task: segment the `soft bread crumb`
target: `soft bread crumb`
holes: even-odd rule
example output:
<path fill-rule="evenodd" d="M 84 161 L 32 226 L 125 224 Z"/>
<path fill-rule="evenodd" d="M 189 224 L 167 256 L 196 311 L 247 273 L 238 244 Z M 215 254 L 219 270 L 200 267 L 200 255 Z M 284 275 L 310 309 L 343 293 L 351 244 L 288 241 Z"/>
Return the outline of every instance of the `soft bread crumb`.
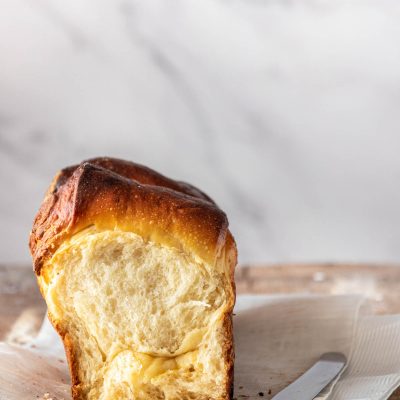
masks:
<path fill-rule="evenodd" d="M 224 313 L 232 306 L 233 299 L 226 276 L 191 256 L 177 249 L 147 242 L 134 233 L 117 231 L 97 231 L 91 228 L 76 235 L 58 249 L 39 278 L 52 318 L 68 334 L 72 349 L 79 362 L 79 379 L 82 399 L 97 400 L 130 399 L 136 400 L 159 399 L 171 400 L 188 399 L 226 399 L 226 375 L 223 349 L 224 333 L 222 325 Z"/>

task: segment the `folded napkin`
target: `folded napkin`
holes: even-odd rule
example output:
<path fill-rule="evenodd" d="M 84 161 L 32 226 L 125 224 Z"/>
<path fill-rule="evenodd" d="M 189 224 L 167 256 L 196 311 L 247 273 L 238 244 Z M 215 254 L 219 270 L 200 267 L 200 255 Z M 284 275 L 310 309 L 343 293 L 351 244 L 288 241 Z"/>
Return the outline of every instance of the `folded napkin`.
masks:
<path fill-rule="evenodd" d="M 349 366 L 333 389 L 332 394 L 329 398 L 331 400 L 337 400 L 352 399 L 356 400 L 369 399 L 374 400 L 387 399 L 390 395 L 400 384 L 400 315 L 391 315 L 387 316 L 360 316 L 357 326 L 349 361 Z"/>
<path fill-rule="evenodd" d="M 400 382 L 400 316 L 368 316 L 363 297 L 350 295 L 340 296 L 271 296 L 245 295 L 238 296 L 234 319 L 234 327 L 236 350 L 235 377 L 235 397 L 250 399 L 270 398 L 298 377 L 316 361 L 322 353 L 329 351 L 340 351 L 347 355 L 349 361 L 347 368 L 337 382 L 320 395 L 317 399 L 342 400 L 386 400 Z M 56 400 L 70 400 L 68 375 L 65 358 L 60 340 L 46 319 L 37 339 L 24 347 L 0 343 L 0 400 L 15 400 L 49 398 Z"/>

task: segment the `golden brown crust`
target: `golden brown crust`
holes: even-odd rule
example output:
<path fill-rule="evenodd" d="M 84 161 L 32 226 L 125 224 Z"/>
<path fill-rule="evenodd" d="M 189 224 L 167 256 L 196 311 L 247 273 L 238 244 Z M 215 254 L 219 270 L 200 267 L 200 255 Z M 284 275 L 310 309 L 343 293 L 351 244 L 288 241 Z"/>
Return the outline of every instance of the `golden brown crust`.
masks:
<path fill-rule="evenodd" d="M 92 225 L 100 229 L 115 229 L 134 232 L 154 242 L 178 247 L 203 259 L 211 265 L 218 266 L 220 258 L 224 259 L 224 269 L 228 268 L 228 276 L 235 297 L 234 272 L 237 259 L 237 253 L 234 240 L 228 229 L 228 224 L 226 216 L 207 195 L 190 185 L 167 178 L 146 167 L 125 161 L 107 158 L 96 158 L 62 170 L 54 179 L 36 216 L 30 238 L 30 247 L 34 263 L 34 271 L 39 277 L 43 264 L 49 260 L 62 243 L 76 233 Z M 232 325 L 232 314 L 230 309 L 223 317 L 222 335 L 225 339 L 222 344 L 227 378 L 225 399 L 232 399 L 234 355 Z M 67 332 L 63 332 L 56 320 L 49 315 L 51 322 L 63 340 L 71 374 L 73 399 L 77 400 L 85 398 L 79 377 L 79 357 Z"/>
<path fill-rule="evenodd" d="M 228 224 L 226 216 L 207 196 L 197 189 L 189 185 L 173 181 L 147 168 L 134 164 L 107 158 L 91 160 L 63 170 L 57 175 L 49 189 L 34 222 L 30 238 L 30 247 L 34 262 L 35 273 L 39 274 L 44 261 L 50 258 L 64 240 L 88 226 L 95 225 L 103 229 L 118 229 L 135 232 L 158 243 L 181 247 L 191 251 L 211 264 L 215 262 L 225 242 Z"/>
<path fill-rule="evenodd" d="M 82 392 L 80 388 L 79 371 L 79 363 L 77 355 L 75 353 L 75 348 L 71 339 L 68 333 L 63 330 L 60 325 L 52 315 L 48 311 L 48 318 L 52 325 L 59 335 L 63 343 L 69 369 L 71 381 L 71 388 L 72 398 L 75 400 L 80 400 Z"/>
<path fill-rule="evenodd" d="M 223 349 L 226 375 L 227 377 L 225 389 L 226 396 L 223 400 L 231 400 L 233 396 L 234 382 L 234 361 L 235 357 L 234 350 L 233 333 L 233 329 L 232 314 L 225 314 L 222 326 L 223 338 L 224 336 L 225 340 L 222 345 Z"/>
<path fill-rule="evenodd" d="M 188 183 L 174 180 L 167 177 L 143 165 L 124 160 L 107 157 L 99 157 L 83 161 L 80 165 L 88 163 L 97 166 L 102 167 L 117 174 L 127 178 L 132 179 L 142 184 L 149 185 L 158 186 L 167 188 L 214 203 L 212 199 L 206 194 Z M 73 173 L 79 166 L 79 164 L 62 169 L 57 178 L 56 186 L 61 186 Z"/>
<path fill-rule="evenodd" d="M 233 398 L 234 384 L 234 365 L 235 357 L 234 346 L 233 323 L 232 318 L 234 313 L 230 312 L 224 315 L 223 327 L 224 337 L 227 339 L 223 345 L 227 380 L 226 385 L 226 398 L 229 400 Z M 226 242 L 227 262 L 230 267 L 230 283 L 233 290 L 233 303 L 235 303 L 236 297 L 236 290 L 234 276 L 234 272 L 237 262 L 237 249 L 232 235 L 228 232 Z"/>

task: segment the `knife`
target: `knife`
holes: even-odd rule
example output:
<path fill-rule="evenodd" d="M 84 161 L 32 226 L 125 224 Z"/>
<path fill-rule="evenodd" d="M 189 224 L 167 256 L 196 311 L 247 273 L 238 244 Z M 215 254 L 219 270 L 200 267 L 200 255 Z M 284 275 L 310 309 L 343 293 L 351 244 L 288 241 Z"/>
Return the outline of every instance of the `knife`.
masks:
<path fill-rule="evenodd" d="M 312 400 L 342 371 L 345 366 L 347 361 L 345 356 L 341 353 L 332 353 L 324 353 L 316 363 L 294 382 L 271 399 L 272 400 Z"/>

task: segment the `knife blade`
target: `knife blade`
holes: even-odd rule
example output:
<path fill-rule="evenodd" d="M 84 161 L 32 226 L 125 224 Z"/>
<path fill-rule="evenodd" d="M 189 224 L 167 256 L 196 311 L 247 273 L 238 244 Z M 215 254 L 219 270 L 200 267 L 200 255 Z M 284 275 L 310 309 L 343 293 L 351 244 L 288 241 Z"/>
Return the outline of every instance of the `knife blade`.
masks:
<path fill-rule="evenodd" d="M 347 360 L 344 354 L 332 352 L 330 353 L 324 353 L 314 365 L 295 381 L 271 399 L 272 400 L 311 400 L 315 398 L 342 370 L 345 367 Z"/>

